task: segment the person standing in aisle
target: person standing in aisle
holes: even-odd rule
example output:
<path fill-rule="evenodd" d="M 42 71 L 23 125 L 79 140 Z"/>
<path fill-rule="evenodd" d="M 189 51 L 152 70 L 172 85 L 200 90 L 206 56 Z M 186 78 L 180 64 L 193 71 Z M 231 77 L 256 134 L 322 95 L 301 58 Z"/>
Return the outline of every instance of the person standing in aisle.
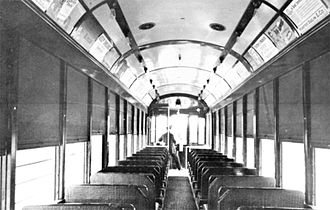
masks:
<path fill-rule="evenodd" d="M 167 132 L 162 135 L 158 140 L 158 142 L 162 144 L 169 145 L 169 151 L 171 158 L 171 165 L 180 170 L 181 170 L 181 166 L 180 162 L 176 148 L 176 142 L 174 136 L 170 131 L 171 130 L 171 126 L 170 126 L 168 127 L 167 128 Z M 169 142 L 168 140 L 169 138 Z"/>

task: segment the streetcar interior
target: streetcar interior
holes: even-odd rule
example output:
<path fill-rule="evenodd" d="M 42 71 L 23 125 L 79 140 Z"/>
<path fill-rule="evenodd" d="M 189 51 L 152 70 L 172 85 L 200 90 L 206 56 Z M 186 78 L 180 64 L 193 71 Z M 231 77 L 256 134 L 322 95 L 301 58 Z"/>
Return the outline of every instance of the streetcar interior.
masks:
<path fill-rule="evenodd" d="M 197 168 L 199 157 L 212 153 L 211 157 L 219 155 L 227 161 L 232 162 L 229 168 L 240 167 L 239 175 L 255 175 L 266 177 L 267 187 L 286 189 L 302 200 L 301 205 L 271 206 L 321 210 L 330 208 L 327 196 L 330 192 L 330 99 L 329 95 L 330 85 L 330 0 L 125 0 L 0 0 L 0 175 L 0 210 L 19 210 L 26 206 L 45 204 L 67 203 L 70 209 L 70 196 L 78 192 L 74 186 L 91 184 L 99 171 L 123 170 L 130 179 L 126 184 L 132 185 L 134 164 L 141 164 L 142 159 L 132 159 L 137 154 L 146 153 L 159 154 L 161 161 L 157 162 L 150 157 L 149 163 L 158 164 L 161 183 L 155 175 L 155 192 L 155 202 L 141 208 L 166 209 L 166 188 L 168 184 L 168 169 L 173 173 L 169 142 L 160 142 L 164 134 L 170 139 L 169 128 L 176 141 L 179 160 L 188 177 L 196 209 L 223 209 L 227 200 L 220 190 L 210 194 L 212 180 L 204 182 Z M 145 204 L 119 202 L 118 206 L 84 206 L 88 209 L 118 209 L 138 209 Z M 251 205 L 243 205 L 236 209 L 245 210 L 252 209 Z M 216 165 L 206 167 L 206 178 Z M 227 190 L 240 195 L 234 188 Z M 110 192 L 118 192 L 112 187 Z"/>

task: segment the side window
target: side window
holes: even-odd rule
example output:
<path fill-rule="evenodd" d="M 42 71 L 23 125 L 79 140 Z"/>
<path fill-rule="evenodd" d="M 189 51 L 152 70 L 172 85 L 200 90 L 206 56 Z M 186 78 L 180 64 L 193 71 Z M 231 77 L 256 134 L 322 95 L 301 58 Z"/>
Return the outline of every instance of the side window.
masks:
<path fill-rule="evenodd" d="M 254 139 L 252 138 L 248 138 L 246 139 L 247 141 L 247 167 L 249 168 L 253 168 L 255 167 L 254 150 Z"/>
<path fill-rule="evenodd" d="M 45 147 L 41 148 L 20 150 L 17 151 L 16 168 L 16 191 L 15 200 L 16 202 L 15 209 L 21 209 L 23 206 L 40 203 L 42 202 L 47 203 L 53 202 L 54 198 L 54 194 L 55 160 L 55 147 Z"/>
<path fill-rule="evenodd" d="M 66 144 L 65 165 L 65 187 L 76 184 L 81 184 L 83 183 L 85 155 L 85 142 L 80 142 L 76 143 Z"/>
<path fill-rule="evenodd" d="M 262 167 L 261 171 L 261 175 L 264 176 L 271 177 L 275 177 L 275 164 L 274 145 L 274 140 L 265 139 L 261 139 L 262 156 L 261 159 L 262 160 L 261 167 Z"/>
<path fill-rule="evenodd" d="M 301 143 L 284 142 L 282 143 L 283 173 L 282 175 L 283 179 L 283 188 L 298 190 L 304 192 L 305 190 L 305 171 L 304 150 L 304 145 Z M 292 154 L 294 150 L 294 155 L 292 155 Z"/>
<path fill-rule="evenodd" d="M 329 206 L 329 199 L 330 179 L 329 181 L 330 173 L 329 161 L 330 159 L 330 149 L 316 148 L 315 149 L 315 170 L 316 190 L 316 203 L 317 209 L 327 209 Z"/>

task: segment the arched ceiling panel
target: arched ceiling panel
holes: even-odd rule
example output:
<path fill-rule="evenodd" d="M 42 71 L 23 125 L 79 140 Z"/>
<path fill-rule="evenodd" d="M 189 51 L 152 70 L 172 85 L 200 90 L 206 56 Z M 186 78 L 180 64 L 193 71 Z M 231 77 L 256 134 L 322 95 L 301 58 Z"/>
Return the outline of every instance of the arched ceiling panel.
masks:
<path fill-rule="evenodd" d="M 164 45 L 156 47 L 141 51 L 141 55 L 143 56 L 145 63 L 148 69 L 152 69 L 163 68 L 169 66 L 187 66 L 194 67 L 202 69 L 207 69 L 211 71 L 215 65 L 221 53 L 220 49 L 216 49 L 206 45 L 202 47 L 200 44 L 196 44 L 190 43 L 192 44 L 178 44 Z"/>
<path fill-rule="evenodd" d="M 118 0 L 134 37 L 138 45 L 155 42 L 163 40 L 176 39 L 186 39 L 199 40 L 225 46 L 231 34 L 238 23 L 250 0 L 232 1 L 228 5 L 228 0 L 205 0 L 201 1 L 181 0 L 180 1 L 174 0 L 159 1 L 151 0 Z M 226 30 L 220 32 L 212 30 L 209 26 L 212 23 L 219 23 L 225 26 Z M 153 22 L 157 25 L 150 30 L 140 30 L 138 26 L 148 22 Z"/>
<path fill-rule="evenodd" d="M 233 50 L 237 51 L 238 53 L 243 54 L 249 45 L 255 38 L 263 29 L 269 21 L 273 18 L 276 13 L 273 9 L 264 4 L 262 4 L 259 9 L 258 9 L 248 25 L 242 34 L 238 39 L 236 43 L 233 47 Z"/>
<path fill-rule="evenodd" d="M 221 77 L 215 74 L 214 74 L 210 77 L 209 82 L 206 86 L 206 91 L 203 91 L 204 98 L 207 92 L 213 93 L 213 94 L 217 100 L 218 99 L 225 95 L 231 88 L 230 85 Z"/>
<path fill-rule="evenodd" d="M 172 83 L 170 84 L 162 85 L 157 89 L 160 95 L 175 94 L 181 94 L 183 93 L 191 95 L 198 95 L 200 91 L 200 87 L 189 84 L 178 83 L 176 84 Z M 215 98 L 212 93 L 209 93 L 206 89 L 206 93 L 212 97 Z"/>
<path fill-rule="evenodd" d="M 135 82 L 139 81 L 139 80 L 144 82 L 145 83 L 150 84 L 150 88 L 154 84 L 156 88 L 164 84 L 173 83 L 182 83 L 198 85 L 200 88 L 203 84 L 208 78 L 210 73 L 209 71 L 196 69 L 195 68 L 179 67 L 167 67 L 169 68 L 164 68 L 156 70 L 151 71 L 146 74 L 141 75 Z"/>
<path fill-rule="evenodd" d="M 120 27 L 117 22 L 113 13 L 110 8 L 108 4 L 104 4 L 96 8 L 93 12 L 93 14 L 97 20 L 111 38 L 114 43 L 122 54 L 126 52 L 131 49 L 130 48 L 129 43 L 122 32 Z M 94 2 L 94 0 L 89 1 Z M 90 5 L 94 5 L 94 3 L 93 3 Z"/>

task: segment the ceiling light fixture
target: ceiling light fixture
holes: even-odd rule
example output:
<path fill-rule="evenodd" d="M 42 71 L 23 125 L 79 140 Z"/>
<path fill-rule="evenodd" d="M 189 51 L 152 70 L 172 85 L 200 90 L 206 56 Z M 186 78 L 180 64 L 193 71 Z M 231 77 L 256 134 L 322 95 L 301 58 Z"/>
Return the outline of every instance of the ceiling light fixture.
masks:
<path fill-rule="evenodd" d="M 224 25 L 217 23 L 212 23 L 208 26 L 210 26 L 210 28 L 216 31 L 224 31 L 226 29 Z"/>
<path fill-rule="evenodd" d="M 155 23 L 153 22 L 146 22 L 148 23 L 141 24 L 139 27 L 140 30 L 148 30 L 154 27 L 155 25 Z"/>
<path fill-rule="evenodd" d="M 142 55 L 139 54 L 137 57 L 137 58 L 139 62 L 139 63 L 143 63 L 143 59 Z"/>
<path fill-rule="evenodd" d="M 220 56 L 219 58 L 220 64 L 223 63 L 223 62 L 225 58 L 224 56 Z"/>
<path fill-rule="evenodd" d="M 178 98 L 177 98 L 175 103 L 176 107 L 181 107 L 181 100 Z"/>

